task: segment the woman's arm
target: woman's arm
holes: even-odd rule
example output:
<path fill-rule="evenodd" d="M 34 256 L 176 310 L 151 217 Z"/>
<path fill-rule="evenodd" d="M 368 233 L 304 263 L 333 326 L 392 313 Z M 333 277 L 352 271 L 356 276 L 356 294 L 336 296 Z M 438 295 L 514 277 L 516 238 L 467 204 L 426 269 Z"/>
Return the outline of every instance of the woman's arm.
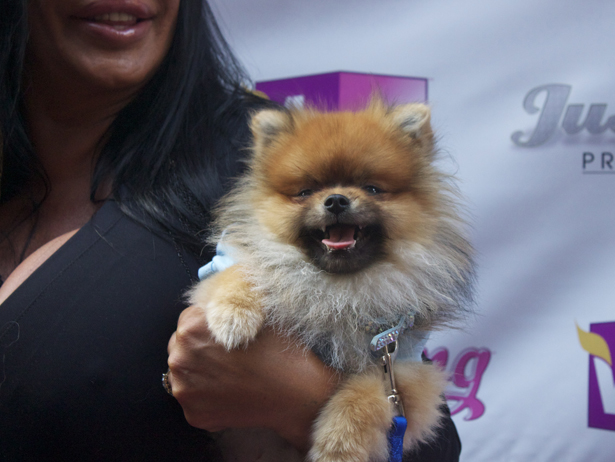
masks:
<path fill-rule="evenodd" d="M 319 411 L 334 391 L 340 379 L 340 375 L 326 366 L 312 353 L 294 344 L 270 330 L 263 330 L 247 348 L 228 351 L 214 342 L 207 327 L 204 312 L 194 305 L 183 311 L 178 322 L 178 329 L 169 342 L 168 350 L 169 354 L 170 381 L 174 395 L 183 408 L 186 419 L 193 426 L 214 432 L 226 428 L 263 427 L 272 429 L 302 452 L 307 452 L 312 425 Z"/>

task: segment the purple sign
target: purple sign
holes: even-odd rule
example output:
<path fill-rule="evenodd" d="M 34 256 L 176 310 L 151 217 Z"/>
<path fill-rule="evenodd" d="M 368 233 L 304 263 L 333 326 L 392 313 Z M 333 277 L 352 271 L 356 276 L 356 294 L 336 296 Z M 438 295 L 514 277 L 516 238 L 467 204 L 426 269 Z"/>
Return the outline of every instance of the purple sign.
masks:
<path fill-rule="evenodd" d="M 610 364 L 602 358 L 595 355 L 590 354 L 589 367 L 589 389 L 588 412 L 588 427 L 615 431 L 615 369 L 614 364 Z M 615 358 L 615 322 L 608 322 L 590 324 L 590 332 L 599 335 L 607 343 L 610 354 L 610 358 Z"/>
<path fill-rule="evenodd" d="M 396 104 L 414 102 L 426 102 L 428 94 L 428 81 L 424 78 L 405 77 L 347 72 L 330 73 L 275 80 L 256 83 L 256 90 L 265 93 L 270 99 L 286 106 L 301 106 L 308 104 L 322 110 L 355 110 L 362 109 L 369 101 L 372 95 L 379 94 L 390 104 Z"/>

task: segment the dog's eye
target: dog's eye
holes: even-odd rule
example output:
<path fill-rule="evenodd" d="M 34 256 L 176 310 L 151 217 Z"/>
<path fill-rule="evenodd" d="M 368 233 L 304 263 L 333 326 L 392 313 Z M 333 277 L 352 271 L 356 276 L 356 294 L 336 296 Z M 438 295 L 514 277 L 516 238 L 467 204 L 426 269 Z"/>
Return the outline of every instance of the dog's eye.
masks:
<path fill-rule="evenodd" d="M 371 185 L 368 185 L 363 188 L 363 189 L 370 194 L 374 195 L 377 194 L 381 193 L 382 191 L 381 189 L 375 186 Z"/>
<path fill-rule="evenodd" d="M 303 197 L 303 198 L 311 196 L 313 193 L 313 191 L 309 189 L 306 189 L 299 192 L 298 197 Z"/>

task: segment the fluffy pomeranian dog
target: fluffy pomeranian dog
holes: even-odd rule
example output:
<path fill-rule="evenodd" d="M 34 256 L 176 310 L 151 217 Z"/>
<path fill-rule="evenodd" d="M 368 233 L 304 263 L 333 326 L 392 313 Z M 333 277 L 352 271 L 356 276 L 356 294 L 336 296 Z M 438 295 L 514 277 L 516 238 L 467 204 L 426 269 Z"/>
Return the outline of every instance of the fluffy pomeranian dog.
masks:
<path fill-rule="evenodd" d="M 214 339 L 230 350 L 248 344 L 266 324 L 298 340 L 327 364 L 343 372 L 343 382 L 321 412 L 313 431 L 313 445 L 308 457 L 310 461 L 386 461 L 388 452 L 387 434 L 395 410 L 387 398 L 382 368 L 369 348 L 375 325 L 382 331 L 398 324 L 402 316 L 414 316 L 414 323 L 399 339 L 395 376 L 408 422 L 404 451 L 432 438 L 440 420 L 446 376 L 435 366 L 421 362 L 417 344 L 430 331 L 456 322 L 471 305 L 474 275 L 471 246 L 465 238 L 452 177 L 439 171 L 429 108 L 421 103 L 389 107 L 376 97 L 364 111 L 323 113 L 312 109 L 264 110 L 255 114 L 250 122 L 254 139 L 248 171 L 219 205 L 212 242 L 222 241 L 232 247 L 237 264 L 199 283 L 191 292 L 190 302 L 203 308 Z"/>

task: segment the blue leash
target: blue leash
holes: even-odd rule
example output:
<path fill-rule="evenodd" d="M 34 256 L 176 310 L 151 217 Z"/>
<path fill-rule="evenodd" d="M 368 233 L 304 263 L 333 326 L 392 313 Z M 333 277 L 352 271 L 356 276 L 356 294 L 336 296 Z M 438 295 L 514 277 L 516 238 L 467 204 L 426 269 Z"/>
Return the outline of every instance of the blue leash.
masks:
<path fill-rule="evenodd" d="M 402 462 L 403 454 L 403 440 L 407 425 L 406 417 L 400 416 L 393 417 L 392 426 L 388 434 L 389 450 L 389 455 L 388 462 Z"/>

